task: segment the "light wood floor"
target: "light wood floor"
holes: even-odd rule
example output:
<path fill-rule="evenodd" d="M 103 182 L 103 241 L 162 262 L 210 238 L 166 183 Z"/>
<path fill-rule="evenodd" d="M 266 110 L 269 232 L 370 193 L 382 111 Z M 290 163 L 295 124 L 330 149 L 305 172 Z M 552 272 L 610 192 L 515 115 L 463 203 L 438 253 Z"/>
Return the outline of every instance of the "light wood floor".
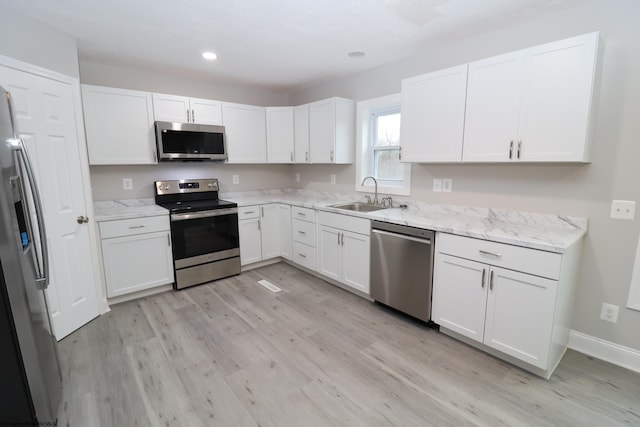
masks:
<path fill-rule="evenodd" d="M 550 381 L 540 379 L 380 306 L 360 298 L 282 263 L 209 284 L 113 306 L 112 310 L 60 342 L 65 397 L 59 415 L 60 425 L 84 426 L 405 426 L 482 425 L 587 426 L 640 425 L 640 375 L 569 350 Z M 274 294 L 255 282 L 263 278 L 284 289 Z"/>

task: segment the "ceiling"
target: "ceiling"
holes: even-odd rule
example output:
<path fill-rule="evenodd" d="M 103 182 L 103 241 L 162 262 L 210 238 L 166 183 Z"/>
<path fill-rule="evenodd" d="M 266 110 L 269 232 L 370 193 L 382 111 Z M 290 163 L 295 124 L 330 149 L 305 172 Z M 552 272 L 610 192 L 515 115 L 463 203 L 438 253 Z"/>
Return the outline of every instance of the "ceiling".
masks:
<path fill-rule="evenodd" d="M 529 19 L 585 0 L 206 0 L 22 0 L 0 0 L 0 4 L 52 26 L 77 38 L 79 58 L 91 61 L 165 70 L 214 81 L 289 91 L 314 85 L 330 79 L 351 74 L 421 52 L 420 46 L 446 38 L 468 37 L 495 27 Z M 217 52 L 218 60 L 211 62 L 203 60 L 200 54 L 206 50 Z M 366 51 L 364 58 L 354 59 L 346 56 L 349 51 Z"/>

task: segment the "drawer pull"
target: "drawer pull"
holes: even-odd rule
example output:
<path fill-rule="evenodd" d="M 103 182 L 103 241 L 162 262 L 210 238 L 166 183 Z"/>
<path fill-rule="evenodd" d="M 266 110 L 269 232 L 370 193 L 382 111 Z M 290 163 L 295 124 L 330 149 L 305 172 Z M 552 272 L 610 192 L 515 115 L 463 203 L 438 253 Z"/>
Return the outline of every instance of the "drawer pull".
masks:
<path fill-rule="evenodd" d="M 491 271 L 490 274 L 490 290 L 493 290 L 494 282 L 494 271 Z"/>
<path fill-rule="evenodd" d="M 306 235 L 306 232 L 299 230 L 298 229 L 298 233 L 302 235 Z"/>
<path fill-rule="evenodd" d="M 500 253 L 496 253 L 482 250 L 479 250 L 479 253 L 485 255 L 491 256 L 499 258 L 503 257 L 502 256 Z"/>
<path fill-rule="evenodd" d="M 482 270 L 481 287 L 484 288 L 485 284 L 486 271 L 487 270 L 483 268 Z"/>
<path fill-rule="evenodd" d="M 244 214 L 246 215 L 250 214 L 254 214 L 256 212 L 254 211 L 245 211 Z"/>
<path fill-rule="evenodd" d="M 298 215 L 301 216 L 305 217 L 306 215 L 305 213 L 301 212 L 297 212 Z"/>
<path fill-rule="evenodd" d="M 302 258 L 306 258 L 306 255 L 299 253 L 298 255 Z"/>
<path fill-rule="evenodd" d="M 127 228 L 132 229 L 138 229 L 143 228 L 145 227 L 144 223 L 143 225 L 130 226 Z"/>

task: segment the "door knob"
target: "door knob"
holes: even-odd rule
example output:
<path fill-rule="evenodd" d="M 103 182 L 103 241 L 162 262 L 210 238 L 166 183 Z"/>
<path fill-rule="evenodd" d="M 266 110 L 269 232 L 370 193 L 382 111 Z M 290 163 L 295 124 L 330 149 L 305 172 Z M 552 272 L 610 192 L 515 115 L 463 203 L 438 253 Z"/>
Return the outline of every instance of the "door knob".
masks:
<path fill-rule="evenodd" d="M 77 219 L 77 223 L 80 224 L 87 223 L 89 222 L 89 218 L 84 216 L 78 216 Z"/>

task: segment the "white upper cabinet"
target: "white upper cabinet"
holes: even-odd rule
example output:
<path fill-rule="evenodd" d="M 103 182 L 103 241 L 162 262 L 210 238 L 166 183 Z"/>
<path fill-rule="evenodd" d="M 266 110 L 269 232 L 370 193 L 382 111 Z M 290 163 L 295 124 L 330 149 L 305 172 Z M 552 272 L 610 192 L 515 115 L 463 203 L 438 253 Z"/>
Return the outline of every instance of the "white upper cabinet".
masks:
<path fill-rule="evenodd" d="M 87 85 L 81 85 L 89 161 L 90 165 L 143 164 L 157 164 L 155 148 L 154 119 L 151 94 L 146 92 Z"/>
<path fill-rule="evenodd" d="M 162 121 L 184 123 L 190 123 L 216 125 L 222 125 L 222 103 L 219 101 L 195 98 L 190 98 L 181 96 L 153 93 L 153 109 L 156 121 Z"/>
<path fill-rule="evenodd" d="M 267 163 L 266 120 L 265 108 L 256 106 L 223 102 L 222 106 L 223 112 L 223 123 L 225 127 L 226 139 L 226 143 L 228 154 L 228 163 Z"/>
<path fill-rule="evenodd" d="M 591 33 L 475 62 L 469 65 L 469 78 L 465 126 L 463 162 L 499 162 L 508 161 L 545 162 L 589 162 L 588 137 L 590 112 L 597 55 L 598 33 Z"/>
<path fill-rule="evenodd" d="M 294 112 L 293 107 L 266 107 L 267 153 L 267 161 L 270 163 L 293 163 L 294 159 Z"/>
<path fill-rule="evenodd" d="M 353 100 L 335 97 L 309 104 L 309 130 L 310 152 L 310 163 L 340 163 L 345 164 L 353 162 L 354 152 L 354 135 L 355 105 Z"/>
<path fill-rule="evenodd" d="M 295 163 L 309 163 L 310 159 L 310 145 L 309 122 L 309 104 L 305 104 L 300 106 L 294 107 L 294 153 Z"/>
<path fill-rule="evenodd" d="M 467 74 L 467 64 L 402 80 L 401 127 L 400 142 L 403 162 L 460 162 L 462 158 L 463 132 L 464 128 Z"/>

